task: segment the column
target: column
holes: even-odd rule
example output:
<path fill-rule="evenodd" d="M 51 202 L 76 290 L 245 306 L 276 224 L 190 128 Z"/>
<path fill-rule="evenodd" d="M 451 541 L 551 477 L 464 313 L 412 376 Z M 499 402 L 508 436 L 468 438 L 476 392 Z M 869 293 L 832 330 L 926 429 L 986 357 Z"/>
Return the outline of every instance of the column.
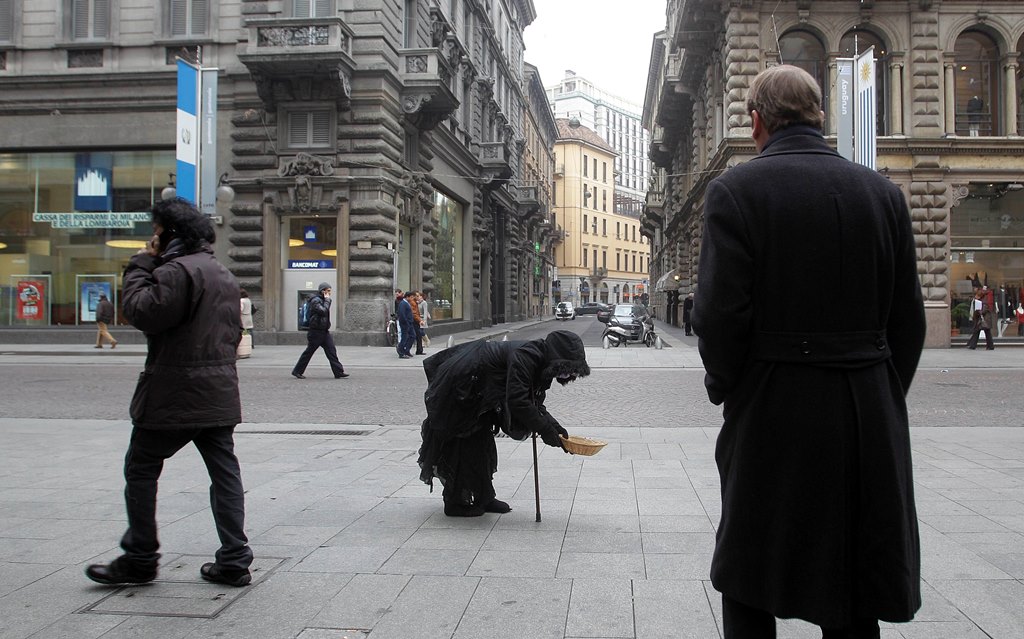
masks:
<path fill-rule="evenodd" d="M 1016 52 L 1015 52 L 1004 59 L 1004 71 L 1005 75 L 1004 86 L 1004 100 L 1005 106 L 1004 111 L 1006 115 L 1005 135 L 1010 136 L 1017 136 L 1021 134 L 1018 130 L 1018 92 L 1016 78 L 1017 69 Z"/>
<path fill-rule="evenodd" d="M 832 90 L 830 96 L 829 103 L 825 105 L 828 125 L 825 135 L 837 135 L 837 129 L 839 90 Z M 828 86 L 836 87 L 838 79 L 838 64 L 836 60 L 836 56 L 829 56 L 827 67 L 828 79 L 827 77 Z"/>
<path fill-rule="evenodd" d="M 890 135 L 897 136 L 903 135 L 903 104 L 902 81 L 902 74 L 903 66 L 901 62 L 891 62 L 890 67 Z"/>
<path fill-rule="evenodd" d="M 951 60 L 946 60 L 944 64 L 944 127 L 946 135 L 952 136 L 956 134 L 955 115 L 955 63 Z"/>

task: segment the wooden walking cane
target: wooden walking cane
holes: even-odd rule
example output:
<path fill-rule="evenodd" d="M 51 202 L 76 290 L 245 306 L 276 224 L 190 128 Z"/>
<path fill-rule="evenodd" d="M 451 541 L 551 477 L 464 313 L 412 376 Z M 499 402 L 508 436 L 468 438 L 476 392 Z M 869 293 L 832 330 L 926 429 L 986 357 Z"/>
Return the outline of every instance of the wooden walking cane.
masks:
<path fill-rule="evenodd" d="M 541 516 L 539 490 L 539 473 L 538 468 L 537 437 L 537 433 L 532 433 L 533 459 L 533 465 L 535 484 L 536 516 L 536 522 L 541 522 Z"/>

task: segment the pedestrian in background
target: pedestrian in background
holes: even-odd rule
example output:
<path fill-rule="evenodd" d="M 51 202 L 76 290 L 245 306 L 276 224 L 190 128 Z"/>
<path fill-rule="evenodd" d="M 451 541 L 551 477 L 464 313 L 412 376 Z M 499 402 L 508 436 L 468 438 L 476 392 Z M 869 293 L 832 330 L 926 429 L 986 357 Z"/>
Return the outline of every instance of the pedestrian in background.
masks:
<path fill-rule="evenodd" d="M 252 330 L 254 326 L 253 320 L 253 316 L 254 307 L 252 301 L 249 297 L 247 292 L 244 288 L 240 290 L 240 315 L 242 330 L 242 335 L 239 347 L 239 357 L 249 357 L 253 344 Z"/>
<path fill-rule="evenodd" d="M 984 332 L 986 340 L 986 350 L 994 350 L 994 345 L 991 328 L 986 315 L 980 310 L 975 310 L 972 317 L 973 325 L 972 334 L 967 343 L 967 348 L 971 350 L 975 350 L 981 333 Z"/>
<path fill-rule="evenodd" d="M 345 378 L 349 376 L 344 370 L 343 366 L 338 357 L 336 348 L 331 332 L 330 310 L 332 302 L 332 286 L 324 281 L 318 287 L 318 292 L 308 300 L 308 307 L 309 321 L 307 333 L 307 347 L 300 356 L 291 374 L 298 379 L 305 379 L 304 373 L 312 356 L 318 349 L 322 348 L 327 358 L 333 374 L 336 379 Z"/>
<path fill-rule="evenodd" d="M 429 327 L 431 316 L 429 310 L 429 304 L 425 295 L 421 292 L 417 291 L 418 297 L 418 306 L 421 320 L 419 332 L 422 339 L 423 347 L 429 347 L 430 341 L 427 331 Z"/>
<path fill-rule="evenodd" d="M 412 308 L 413 299 L 414 293 L 411 291 L 404 294 L 403 298 L 397 307 L 397 311 L 400 339 L 397 347 L 399 358 L 404 359 L 412 358 L 411 348 L 416 338 L 416 325 Z"/>
<path fill-rule="evenodd" d="M 725 172 L 707 186 L 699 270 L 701 298 L 695 302 L 692 319 L 706 371 L 705 384 L 711 402 L 723 405 L 724 422 L 715 447 L 723 501 L 711 571 L 712 584 L 723 594 L 724 638 L 775 638 L 775 617 L 800 618 L 822 627 L 824 638 L 878 638 L 878 621 L 910 621 L 921 605 L 919 532 L 915 506 L 906 397 L 922 350 L 926 327 L 911 219 L 901 189 L 876 172 L 841 158 L 822 136 L 821 90 L 813 77 L 797 67 L 782 64 L 759 73 L 747 91 L 747 108 L 758 157 Z M 843 314 L 792 288 L 792 273 L 801 273 L 803 291 L 843 290 Z"/>
<path fill-rule="evenodd" d="M 692 336 L 692 312 L 694 305 L 694 295 L 691 291 L 685 298 L 683 304 L 683 319 L 685 335 Z"/>
<path fill-rule="evenodd" d="M 130 407 L 133 428 L 124 466 L 128 528 L 121 540 L 122 555 L 108 564 L 91 564 L 85 574 L 98 583 L 113 585 L 148 583 L 157 577 L 159 558 L 156 513 L 158 481 L 165 461 L 190 442 L 197 447 L 210 476 L 210 503 L 221 544 L 213 562 L 201 565 L 200 574 L 203 579 L 238 587 L 248 584 L 253 555 L 244 532 L 244 493 L 238 461 L 234 453 L 233 430 L 241 418 L 235 351 L 241 334 L 238 285 L 233 275 L 217 261 L 207 240 L 215 237 L 210 219 L 182 198 L 158 202 L 152 209 L 154 235 L 143 249 L 130 260 L 123 278 L 122 309 L 127 321 L 146 335 L 148 347 L 144 372 L 140 376 Z"/>
<path fill-rule="evenodd" d="M 397 320 L 400 306 L 405 297 L 403 290 L 397 287 L 394 292 L 395 296 L 393 308 L 392 317 Z M 401 322 L 397 322 L 398 335 L 397 336 L 398 340 L 395 345 L 399 355 L 402 355 L 400 347 L 402 337 L 402 329 Z"/>
<path fill-rule="evenodd" d="M 424 355 L 423 346 L 422 317 L 419 308 L 419 303 L 421 296 L 419 291 L 413 291 L 410 300 L 411 309 L 413 312 L 416 349 L 415 355 Z"/>
<path fill-rule="evenodd" d="M 111 335 L 108 330 L 108 326 L 114 322 L 115 316 L 115 308 L 105 294 L 100 294 L 98 300 L 96 311 L 97 337 L 95 348 L 102 349 L 104 340 L 110 341 L 112 349 L 116 348 L 118 342 Z"/>

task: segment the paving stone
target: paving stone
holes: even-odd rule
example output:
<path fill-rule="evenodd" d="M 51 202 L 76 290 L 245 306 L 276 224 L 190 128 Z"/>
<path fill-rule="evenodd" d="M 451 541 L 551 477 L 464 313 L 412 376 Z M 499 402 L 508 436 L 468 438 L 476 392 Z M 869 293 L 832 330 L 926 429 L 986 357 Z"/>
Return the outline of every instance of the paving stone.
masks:
<path fill-rule="evenodd" d="M 566 619 L 570 596 L 571 581 L 561 579 L 527 579 L 483 578 L 475 592 L 452 639 L 521 639 L 525 637 L 532 639 L 560 639 L 564 636 Z"/>
<path fill-rule="evenodd" d="M 410 639 L 410 629 L 416 629 L 416 636 L 436 638 L 451 637 L 459 625 L 480 582 L 478 577 L 414 576 L 370 633 L 374 639 Z"/>
<path fill-rule="evenodd" d="M 406 575 L 387 575 L 357 574 L 331 600 L 327 602 L 311 622 L 312 626 L 333 628 L 372 629 L 387 612 L 412 578 Z"/>
<path fill-rule="evenodd" d="M 296 639 L 362 639 L 366 637 L 368 633 L 356 629 L 336 628 L 306 628 L 300 632 Z"/>
<path fill-rule="evenodd" d="M 374 528 L 363 524 L 356 526 L 351 526 L 343 530 L 322 544 L 322 546 L 371 547 L 385 547 L 396 549 L 406 542 L 418 529 L 412 528 Z"/>
<path fill-rule="evenodd" d="M 421 528 L 405 541 L 401 548 L 406 549 L 440 549 L 477 551 L 481 548 L 490 531 L 486 530 L 442 529 L 433 529 Z"/>
<path fill-rule="evenodd" d="M 630 638 L 634 637 L 633 599 L 632 582 L 627 579 L 588 579 L 580 578 L 573 580 L 568 615 L 565 632 L 567 637 L 615 637 Z"/>
<path fill-rule="evenodd" d="M 554 578 L 559 562 L 560 553 L 556 551 L 518 551 L 496 550 L 482 550 L 475 557 L 466 574 L 470 576 L 491 577 L 526 578 Z"/>
<path fill-rule="evenodd" d="M 712 532 L 699 533 L 685 532 L 645 532 L 641 534 L 643 551 L 645 554 L 656 553 L 710 554 L 714 551 L 715 537 Z"/>
<path fill-rule="evenodd" d="M 639 553 L 643 551 L 640 533 L 630 532 L 617 532 L 567 531 L 561 549 L 566 552 L 591 553 L 601 553 L 605 552 L 620 553 Z"/>
<path fill-rule="evenodd" d="M 561 531 L 537 530 L 527 530 L 501 528 L 490 531 L 481 549 L 483 551 L 525 551 L 540 552 L 547 551 L 560 552 L 565 534 Z"/>
<path fill-rule="evenodd" d="M 648 553 L 644 554 L 647 578 L 653 580 L 700 580 L 709 578 L 712 555 L 712 552 L 702 553 L 681 554 L 677 553 L 670 554 Z"/>
<path fill-rule="evenodd" d="M 300 572 L 338 573 L 342 574 L 355 573 L 373 573 L 383 566 L 393 555 L 397 550 L 387 546 L 379 547 L 327 546 L 317 548 L 301 560 L 291 571 Z"/>
<path fill-rule="evenodd" d="M 558 579 L 573 578 L 621 578 L 646 579 L 644 556 L 640 553 L 579 553 L 562 551 L 556 575 Z"/>
<path fill-rule="evenodd" d="M 636 639 L 703 639 L 720 636 L 703 584 L 697 580 L 678 580 L 648 581 L 633 581 Z"/>
<path fill-rule="evenodd" d="M 569 518 L 568 531 L 603 532 L 639 532 L 639 517 L 635 515 L 628 516 L 620 515 L 574 514 Z"/>
<path fill-rule="evenodd" d="M 1020 637 L 1024 629 L 1024 584 L 1015 580 L 959 580 L 955 581 L 931 580 L 931 585 L 990 637 Z"/>
<path fill-rule="evenodd" d="M 435 575 L 465 575 L 476 555 L 476 551 L 453 550 L 417 549 L 400 548 L 376 571 L 380 574 Z"/>
<path fill-rule="evenodd" d="M 640 522 L 641 532 L 646 533 L 698 532 L 714 532 L 714 526 L 707 514 L 701 515 L 640 515 Z"/>
<path fill-rule="evenodd" d="M 0 599 L 10 593 L 30 585 L 62 569 L 63 565 L 55 564 L 3 562 L 0 565 Z M 2 543 L 7 544 L 6 539 Z"/>
<path fill-rule="evenodd" d="M 926 525 L 920 525 L 922 568 L 922 577 L 929 581 L 955 579 L 1009 579 L 1008 575 L 977 555 Z"/>
<path fill-rule="evenodd" d="M 575 501 L 572 510 L 572 515 L 615 515 L 636 516 L 638 512 L 636 500 L 632 497 L 627 499 L 587 500 Z"/>

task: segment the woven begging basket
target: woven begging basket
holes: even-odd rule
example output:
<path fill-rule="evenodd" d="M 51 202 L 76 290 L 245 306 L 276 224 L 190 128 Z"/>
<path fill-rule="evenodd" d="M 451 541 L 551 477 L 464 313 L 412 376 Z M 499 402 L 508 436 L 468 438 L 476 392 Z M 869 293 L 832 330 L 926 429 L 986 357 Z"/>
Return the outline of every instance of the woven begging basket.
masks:
<path fill-rule="evenodd" d="M 560 436 L 562 443 L 566 450 L 572 454 L 578 455 L 591 456 L 599 452 L 602 448 L 606 446 L 606 442 L 580 436 L 571 435 L 570 437 Z"/>

